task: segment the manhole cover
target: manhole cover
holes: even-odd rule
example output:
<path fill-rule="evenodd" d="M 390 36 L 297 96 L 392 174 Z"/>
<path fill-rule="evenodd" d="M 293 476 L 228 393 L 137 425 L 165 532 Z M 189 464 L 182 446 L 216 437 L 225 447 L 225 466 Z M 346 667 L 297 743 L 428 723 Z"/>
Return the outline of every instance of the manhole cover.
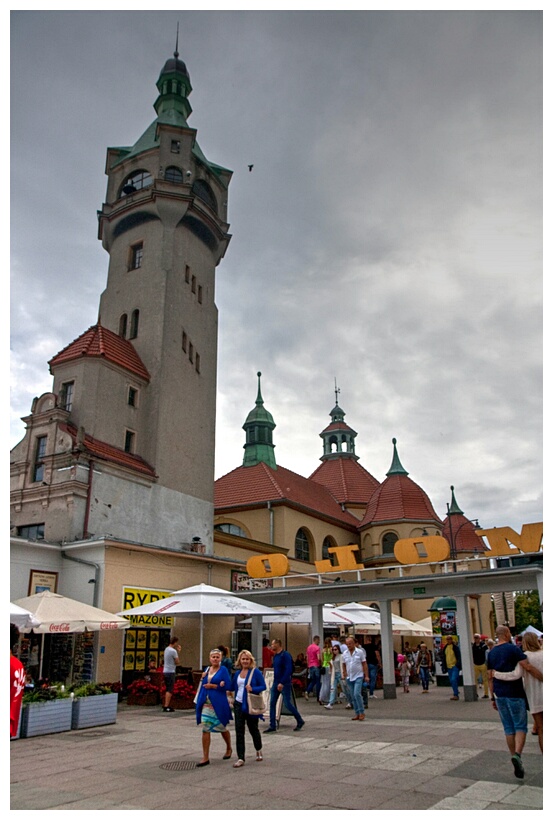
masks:
<path fill-rule="evenodd" d="M 160 765 L 161 769 L 173 771 L 183 771 L 196 769 L 196 763 L 192 761 L 172 761 Z"/>

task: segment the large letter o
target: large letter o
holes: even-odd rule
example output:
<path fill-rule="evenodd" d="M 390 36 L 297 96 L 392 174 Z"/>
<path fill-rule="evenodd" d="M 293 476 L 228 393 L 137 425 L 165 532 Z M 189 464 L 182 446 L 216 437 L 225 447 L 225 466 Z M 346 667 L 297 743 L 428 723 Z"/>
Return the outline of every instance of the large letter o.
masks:
<path fill-rule="evenodd" d="M 277 576 L 283 576 L 289 574 L 289 562 L 285 555 L 277 553 L 254 556 L 247 561 L 246 568 L 247 573 L 253 578 L 265 578 Z"/>

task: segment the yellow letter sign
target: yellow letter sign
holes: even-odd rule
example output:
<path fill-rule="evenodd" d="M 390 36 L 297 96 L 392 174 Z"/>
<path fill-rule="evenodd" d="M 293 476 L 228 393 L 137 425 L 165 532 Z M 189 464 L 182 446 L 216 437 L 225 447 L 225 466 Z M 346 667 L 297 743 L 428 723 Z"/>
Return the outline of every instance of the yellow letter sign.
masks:
<path fill-rule="evenodd" d="M 287 575 L 289 571 L 289 564 L 286 556 L 279 553 L 270 553 L 272 554 L 252 556 L 247 562 L 246 567 L 247 573 L 253 578 L 264 578 Z"/>
<path fill-rule="evenodd" d="M 353 554 L 361 548 L 357 545 L 352 544 L 345 546 L 329 547 L 327 552 L 336 556 L 337 560 L 337 564 L 333 566 L 330 560 L 326 559 L 314 562 L 317 572 L 322 573 L 326 572 L 351 570 L 360 569 L 364 569 L 364 565 L 358 563 Z"/>
<path fill-rule="evenodd" d="M 432 563 L 443 561 L 449 558 L 450 552 L 449 544 L 446 539 L 441 536 L 425 536 L 425 537 L 402 539 L 398 539 L 394 546 L 394 553 L 397 560 L 403 564 Z"/>
<path fill-rule="evenodd" d="M 520 535 L 509 526 L 496 528 L 476 530 L 476 534 L 482 537 L 486 537 L 490 546 L 490 550 L 485 555 L 500 556 L 512 556 L 519 551 L 523 553 L 530 553 L 539 552 L 542 543 L 543 533 L 543 523 L 523 524 Z M 516 549 L 510 548 L 511 543 Z"/>

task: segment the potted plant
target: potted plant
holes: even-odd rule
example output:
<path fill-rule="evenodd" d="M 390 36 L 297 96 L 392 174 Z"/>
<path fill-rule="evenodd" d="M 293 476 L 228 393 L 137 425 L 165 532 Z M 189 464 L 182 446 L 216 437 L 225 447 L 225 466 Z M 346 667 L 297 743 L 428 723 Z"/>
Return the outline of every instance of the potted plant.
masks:
<path fill-rule="evenodd" d="M 72 688 L 73 703 L 71 729 L 79 729 L 115 723 L 117 715 L 118 694 L 103 684 L 91 682 L 79 685 Z"/>
<path fill-rule="evenodd" d="M 127 693 L 127 705 L 157 705 L 160 700 L 160 687 L 146 679 L 137 679 L 128 686 Z"/>
<path fill-rule="evenodd" d="M 23 738 L 52 733 L 67 731 L 71 729 L 72 707 L 72 700 L 62 684 L 55 684 L 35 689 L 24 694 L 21 721 L 20 736 Z"/>
<path fill-rule="evenodd" d="M 175 710 L 184 709 L 191 709 L 195 708 L 194 699 L 197 690 L 185 680 L 177 679 L 175 682 L 171 699 L 171 705 Z M 166 694 L 164 685 L 162 691 L 162 695 Z"/>

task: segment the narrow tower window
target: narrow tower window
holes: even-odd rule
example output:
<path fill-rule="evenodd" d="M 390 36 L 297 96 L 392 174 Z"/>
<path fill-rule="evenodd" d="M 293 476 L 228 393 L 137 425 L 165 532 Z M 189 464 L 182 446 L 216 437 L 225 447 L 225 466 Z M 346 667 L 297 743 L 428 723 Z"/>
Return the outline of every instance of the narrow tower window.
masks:
<path fill-rule="evenodd" d="M 47 436 L 39 436 L 36 441 L 35 459 L 33 473 L 33 481 L 37 482 L 39 481 L 43 481 L 44 477 L 44 458 L 46 454 Z"/>
<path fill-rule="evenodd" d="M 180 152 L 180 141 L 178 140 L 171 140 L 171 153 L 179 154 Z"/>
<path fill-rule="evenodd" d="M 124 448 L 125 452 L 130 453 L 134 453 L 135 439 L 135 433 L 129 430 L 125 430 L 125 439 Z"/>
<path fill-rule="evenodd" d="M 134 339 L 138 336 L 139 316 L 140 310 L 136 309 L 132 312 L 131 317 L 130 331 L 129 338 Z"/>
<path fill-rule="evenodd" d="M 196 283 L 197 281 L 195 276 L 192 276 L 191 285 L 191 291 L 192 293 L 196 293 Z"/>
<path fill-rule="evenodd" d="M 128 390 L 128 398 L 127 402 L 129 406 L 136 407 L 138 403 L 138 389 L 134 388 L 135 387 L 130 386 Z"/>
<path fill-rule="evenodd" d="M 188 340 L 186 332 L 182 331 L 182 347 L 183 351 L 187 351 Z"/>
<path fill-rule="evenodd" d="M 129 270 L 139 269 L 142 265 L 144 248 L 142 242 L 136 244 L 131 246 L 130 251 Z"/>
<path fill-rule="evenodd" d="M 195 368 L 197 373 L 200 373 L 200 356 L 197 352 L 196 354 L 195 361 Z"/>
<path fill-rule="evenodd" d="M 60 394 L 60 405 L 63 410 L 70 411 L 72 410 L 72 406 L 74 393 L 74 381 L 62 383 Z"/>
<path fill-rule="evenodd" d="M 127 314 L 125 313 L 121 315 L 119 322 L 119 336 L 126 339 L 127 329 Z"/>
<path fill-rule="evenodd" d="M 203 301 L 203 289 L 201 285 L 199 285 L 198 288 L 197 299 L 198 297 L 198 303 L 200 303 L 200 305 Z"/>

